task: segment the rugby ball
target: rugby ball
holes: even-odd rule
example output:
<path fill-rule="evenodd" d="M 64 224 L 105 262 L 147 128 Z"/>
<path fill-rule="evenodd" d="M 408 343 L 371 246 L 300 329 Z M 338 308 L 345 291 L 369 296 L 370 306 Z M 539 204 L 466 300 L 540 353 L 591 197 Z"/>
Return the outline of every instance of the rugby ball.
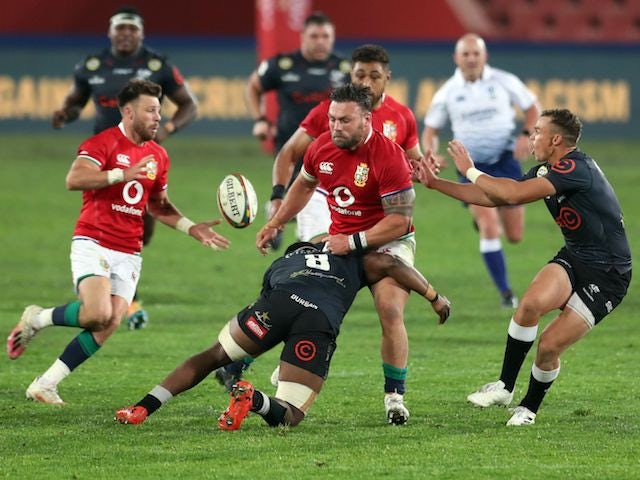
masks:
<path fill-rule="evenodd" d="M 221 213 L 229 224 L 235 228 L 244 228 L 250 225 L 255 219 L 258 208 L 258 201 L 257 196 L 253 187 L 249 180 L 241 174 L 237 173 L 226 175 L 218 187 L 217 196 L 217 201 L 219 209 Z"/>

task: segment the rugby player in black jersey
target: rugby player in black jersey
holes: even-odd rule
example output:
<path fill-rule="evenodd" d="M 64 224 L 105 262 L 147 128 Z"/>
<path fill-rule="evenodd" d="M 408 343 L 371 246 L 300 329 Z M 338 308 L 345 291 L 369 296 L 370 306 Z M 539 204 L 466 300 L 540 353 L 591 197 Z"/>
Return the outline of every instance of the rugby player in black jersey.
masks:
<path fill-rule="evenodd" d="M 510 321 L 501 374 L 496 382 L 489 383 L 467 397 L 469 402 L 480 407 L 495 405 L 508 406 L 513 398 L 516 379 L 525 359 L 537 336 L 540 317 L 552 311 L 560 309 L 559 315 L 548 324 L 540 336 L 526 394 L 514 409 L 507 426 L 534 425 L 538 410 L 547 392 L 559 374 L 561 354 L 581 339 L 619 304 L 625 296 L 631 279 L 632 262 L 620 204 L 613 189 L 595 160 L 577 148 L 582 129 L 581 121 L 568 109 L 552 109 L 543 111 L 530 136 L 530 142 L 537 165 L 528 171 L 519 181 L 491 176 L 476 169 L 464 145 L 456 139 L 449 143 L 448 151 L 458 168 L 472 183 L 460 184 L 437 178 L 423 160 L 418 170 L 420 181 L 428 187 L 470 204 L 489 206 L 522 204 L 543 200 L 564 238 L 564 246 L 535 276 Z"/>
<path fill-rule="evenodd" d="M 122 423 L 139 424 L 174 396 L 196 385 L 217 368 L 249 355 L 255 357 L 284 341 L 280 364 L 280 377 L 275 397 L 269 397 L 244 380 L 239 381 L 231 388 L 231 403 L 219 418 L 218 426 L 224 430 L 237 430 L 250 410 L 261 415 L 270 426 L 285 425 L 296 425 L 302 421 L 318 395 L 326 379 L 342 321 L 360 288 L 378 281 L 385 276 L 391 276 L 406 288 L 417 292 L 429 300 L 441 323 L 445 323 L 450 311 L 450 303 L 446 298 L 438 294 L 417 270 L 388 255 L 371 252 L 364 255 L 357 253 L 339 256 L 323 251 L 320 244 L 300 242 L 290 246 L 284 256 L 274 261 L 265 274 L 260 297 L 232 318 L 220 332 L 214 345 L 184 362 L 134 406 L 122 408 L 116 412 L 116 420 Z"/>

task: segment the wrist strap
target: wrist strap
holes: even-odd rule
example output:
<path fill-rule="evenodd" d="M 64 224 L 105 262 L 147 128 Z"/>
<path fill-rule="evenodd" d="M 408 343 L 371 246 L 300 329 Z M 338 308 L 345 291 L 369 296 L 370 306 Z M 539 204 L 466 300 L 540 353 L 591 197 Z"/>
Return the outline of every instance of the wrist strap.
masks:
<path fill-rule="evenodd" d="M 478 178 L 482 175 L 484 175 L 484 173 L 476 168 L 475 167 L 471 167 L 466 171 L 465 175 L 470 182 L 474 184 L 476 183 Z"/>
<path fill-rule="evenodd" d="M 434 303 L 440 298 L 440 296 L 436 291 L 436 295 L 433 299 L 429 299 L 427 298 L 428 301 L 433 304 Z"/>
<path fill-rule="evenodd" d="M 356 250 L 361 251 L 365 250 L 368 246 L 367 238 L 366 237 L 366 232 L 362 231 L 349 236 L 348 239 L 349 246 L 352 251 Z"/>
<path fill-rule="evenodd" d="M 284 199 L 285 189 L 284 185 L 280 184 L 279 184 L 272 186 L 272 193 L 270 199 L 271 200 L 280 199 Z"/>
<path fill-rule="evenodd" d="M 191 227 L 195 225 L 195 222 L 192 221 L 186 217 L 181 217 L 177 222 L 175 228 L 177 230 L 189 235 L 189 231 Z"/>
<path fill-rule="evenodd" d="M 123 169 L 117 168 L 112 169 L 107 171 L 107 175 L 108 185 L 111 185 L 122 182 L 124 179 L 124 173 Z"/>

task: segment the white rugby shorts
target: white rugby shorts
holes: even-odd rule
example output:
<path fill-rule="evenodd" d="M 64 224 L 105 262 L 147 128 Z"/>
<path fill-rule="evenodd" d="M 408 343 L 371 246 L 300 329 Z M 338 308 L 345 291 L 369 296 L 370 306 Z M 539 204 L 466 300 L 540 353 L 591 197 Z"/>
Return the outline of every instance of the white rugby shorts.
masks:
<path fill-rule="evenodd" d="M 83 238 L 74 238 L 71 245 L 70 259 L 74 288 L 77 295 L 79 281 L 88 276 L 102 276 L 108 278 L 111 284 L 111 294 L 121 296 L 130 304 L 134 296 L 140 276 L 143 258 L 139 255 L 120 252 L 103 247 L 91 239 Z"/>
<path fill-rule="evenodd" d="M 296 228 L 297 238 L 301 241 L 309 241 L 318 236 L 327 234 L 331 223 L 329 208 L 327 204 L 326 196 L 317 190 L 315 190 L 310 200 L 305 206 L 297 215 L 297 224 Z"/>
<path fill-rule="evenodd" d="M 380 247 L 376 251 L 376 252 L 390 255 L 399 259 L 408 266 L 413 266 L 415 262 L 416 243 L 415 238 L 415 233 L 413 232 L 386 244 Z"/>

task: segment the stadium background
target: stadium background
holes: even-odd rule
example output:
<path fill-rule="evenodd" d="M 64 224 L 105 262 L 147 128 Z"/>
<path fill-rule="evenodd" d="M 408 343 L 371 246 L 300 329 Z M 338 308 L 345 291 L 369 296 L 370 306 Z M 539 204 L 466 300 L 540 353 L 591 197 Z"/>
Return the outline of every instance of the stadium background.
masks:
<path fill-rule="evenodd" d="M 129 1 L 141 10 L 146 22 L 146 44 L 168 55 L 180 67 L 200 101 L 200 118 L 186 129 L 184 135 L 203 134 L 218 136 L 248 135 L 250 123 L 242 96 L 245 80 L 259 59 L 274 51 L 289 50 L 297 47 L 297 29 L 305 15 L 313 9 L 323 10 L 334 19 L 337 29 L 337 50 L 348 55 L 352 48 L 367 41 L 381 43 L 390 51 L 394 76 L 389 91 L 412 107 L 420 124 L 434 91 L 453 71 L 451 55 L 455 39 L 467 30 L 476 31 L 487 38 L 491 64 L 518 74 L 539 95 L 543 107 L 567 107 L 577 112 L 585 122 L 588 138 L 632 138 L 639 130 L 640 100 L 635 89 L 640 83 L 639 57 L 640 45 L 640 2 L 629 0 L 439 0 L 435 1 L 405 0 L 393 5 L 381 0 L 237 0 L 233 3 L 181 0 L 178 12 L 173 2 Z M 49 118 L 70 87 L 72 67 L 88 54 L 106 47 L 107 19 L 122 2 L 106 1 L 98 3 L 68 0 L 63 8 L 43 10 L 42 2 L 27 0 L 4 7 L 0 22 L 0 132 L 44 132 L 50 129 Z M 68 127 L 72 133 L 88 132 L 92 108 L 87 108 L 82 121 Z"/>

